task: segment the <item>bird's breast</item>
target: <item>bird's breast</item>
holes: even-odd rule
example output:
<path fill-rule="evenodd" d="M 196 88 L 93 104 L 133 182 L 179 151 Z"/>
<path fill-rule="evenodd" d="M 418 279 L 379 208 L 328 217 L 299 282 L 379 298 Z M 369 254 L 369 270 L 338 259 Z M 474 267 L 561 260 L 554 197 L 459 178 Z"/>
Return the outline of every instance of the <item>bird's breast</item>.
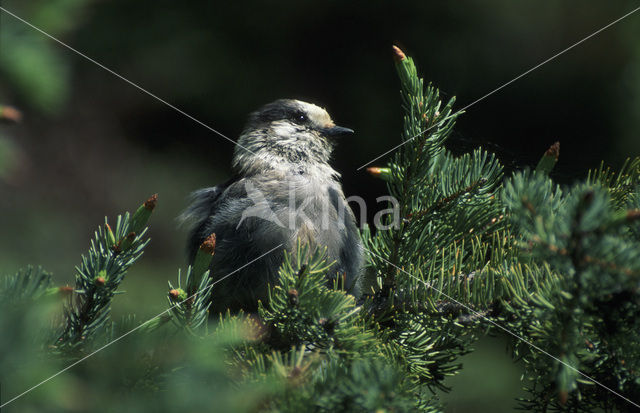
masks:
<path fill-rule="evenodd" d="M 260 232 L 271 228 L 284 236 L 283 242 L 294 248 L 298 240 L 308 244 L 328 247 L 330 251 L 340 249 L 339 243 L 344 239 L 346 228 L 353 220 L 353 214 L 346 204 L 342 190 L 338 182 L 325 176 L 286 174 L 288 175 L 253 177 L 251 184 L 251 190 L 247 191 L 248 195 L 258 207 L 253 207 L 258 214 L 250 214 L 259 218 L 255 228 Z"/>

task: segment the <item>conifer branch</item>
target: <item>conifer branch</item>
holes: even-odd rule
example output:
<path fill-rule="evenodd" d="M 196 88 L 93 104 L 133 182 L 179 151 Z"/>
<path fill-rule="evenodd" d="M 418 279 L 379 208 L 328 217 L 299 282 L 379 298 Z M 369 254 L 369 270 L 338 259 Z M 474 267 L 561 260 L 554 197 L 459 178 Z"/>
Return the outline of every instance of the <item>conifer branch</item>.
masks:
<path fill-rule="evenodd" d="M 146 237 L 146 224 L 157 202 L 157 195 L 153 195 L 140 207 L 132 217 L 127 213 L 117 217 L 115 231 L 108 223 L 106 217 L 104 226 L 98 228 L 91 243 L 88 255 L 82 257 L 82 264 L 76 268 L 76 279 L 74 291 L 64 311 L 64 321 L 62 329 L 54 343 L 55 348 L 67 352 L 78 351 L 99 332 L 104 329 L 109 319 L 111 301 L 130 266 L 140 258 L 149 241 Z"/>

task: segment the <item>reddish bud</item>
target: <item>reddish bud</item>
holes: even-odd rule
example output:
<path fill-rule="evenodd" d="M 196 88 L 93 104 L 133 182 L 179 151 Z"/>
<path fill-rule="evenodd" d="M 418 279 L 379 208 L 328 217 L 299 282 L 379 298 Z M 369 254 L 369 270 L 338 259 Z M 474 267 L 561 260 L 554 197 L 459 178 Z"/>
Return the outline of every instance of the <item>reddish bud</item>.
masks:
<path fill-rule="evenodd" d="M 406 59 L 406 56 L 402 50 L 398 47 L 394 45 L 391 47 L 393 48 L 394 58 L 397 62 L 400 62 Z"/>
<path fill-rule="evenodd" d="M 73 293 L 74 290 L 73 287 L 69 286 L 62 286 L 58 289 L 61 294 L 67 295 Z"/>
<path fill-rule="evenodd" d="M 216 243 L 216 237 L 215 233 L 212 233 L 209 237 L 208 236 L 200 246 L 200 250 L 210 255 L 214 255 Z"/>
<path fill-rule="evenodd" d="M 153 195 L 146 200 L 143 205 L 145 209 L 150 210 L 148 211 L 153 211 L 157 204 L 158 196 L 158 194 L 157 193 Z"/>
<path fill-rule="evenodd" d="M 5 121 L 16 123 L 20 122 L 22 119 L 22 113 L 16 109 L 12 107 L 8 106 L 0 106 L 0 120 Z"/>
<path fill-rule="evenodd" d="M 560 146 L 560 142 L 556 142 L 550 146 L 547 150 L 546 149 L 545 156 L 552 157 L 557 161 L 559 157 Z"/>
<path fill-rule="evenodd" d="M 368 167 L 366 170 L 371 176 L 385 180 L 389 180 L 391 176 L 391 172 L 390 168 L 372 167 Z"/>
<path fill-rule="evenodd" d="M 292 288 L 288 291 L 288 295 L 289 301 L 292 306 L 296 306 L 298 304 L 299 300 L 299 295 L 297 290 Z"/>

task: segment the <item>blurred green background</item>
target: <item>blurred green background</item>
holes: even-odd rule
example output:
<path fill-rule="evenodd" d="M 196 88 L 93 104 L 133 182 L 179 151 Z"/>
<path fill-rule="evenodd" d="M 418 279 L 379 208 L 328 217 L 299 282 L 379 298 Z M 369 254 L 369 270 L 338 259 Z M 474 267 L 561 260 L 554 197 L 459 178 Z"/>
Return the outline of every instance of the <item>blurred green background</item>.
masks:
<path fill-rule="evenodd" d="M 402 114 L 390 47 L 396 43 L 415 59 L 422 76 L 439 87 L 446 98 L 456 95 L 461 108 L 638 6 L 638 1 L 473 1 L 231 2 L 193 1 L 3 0 L 1 6 L 233 139 L 240 133 L 247 113 L 274 99 L 289 96 L 325 105 L 337 123 L 355 129 L 356 135 L 339 143 L 333 162 L 343 176 L 346 195 L 358 194 L 368 200 L 370 219 L 375 211 L 375 198 L 385 193 L 384 185 L 357 168 L 398 143 Z M 183 266 L 185 234 L 175 220 L 192 190 L 224 181 L 230 174 L 231 143 L 5 13 L 0 11 L 0 104 L 20 108 L 25 118 L 17 125 L 0 124 L 0 275 L 30 264 L 40 264 L 51 271 L 59 284 L 73 283 L 73 272 L 96 226 L 108 215 L 112 220 L 122 210 L 133 210 L 149 195 L 158 191 L 161 200 L 151 222 L 152 242 L 140 264 L 133 268 L 123 286 L 128 293 L 115 298 L 114 314 L 136 313 L 141 319 L 165 310 L 166 280 L 175 278 L 177 268 Z M 582 177 L 602 160 L 615 167 L 628 156 L 640 155 L 640 11 L 469 109 L 461 119 L 448 147 L 458 153 L 479 145 L 498 153 L 508 170 L 535 164 L 548 145 L 561 140 L 561 158 L 554 176 L 564 183 Z M 448 411 L 512 411 L 520 387 L 518 366 L 513 365 L 500 338 L 480 341 L 478 351 L 462 359 L 466 369 L 450 382 L 455 391 L 447 397 Z"/>

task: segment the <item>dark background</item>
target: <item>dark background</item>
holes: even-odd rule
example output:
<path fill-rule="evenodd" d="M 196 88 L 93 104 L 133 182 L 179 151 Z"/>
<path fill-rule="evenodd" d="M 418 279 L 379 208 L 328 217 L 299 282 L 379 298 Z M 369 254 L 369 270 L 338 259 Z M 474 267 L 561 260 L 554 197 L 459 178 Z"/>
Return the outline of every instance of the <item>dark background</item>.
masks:
<path fill-rule="evenodd" d="M 3 0 L 0 5 L 180 109 L 235 140 L 249 112 L 274 99 L 291 96 L 325 106 L 338 124 L 353 128 L 357 134 L 339 142 L 333 163 L 342 174 L 346 195 L 361 195 L 368 201 L 370 218 L 376 209 L 375 197 L 386 194 L 384 185 L 357 168 L 399 143 L 402 113 L 390 45 L 397 44 L 415 60 L 422 77 L 439 87 L 445 100 L 456 95 L 460 109 L 640 5 L 637 1 L 595 2 L 474 1 L 230 2 L 196 1 Z M 0 11 L 0 104 L 17 106 L 25 117 L 20 125 L 0 125 L 0 273 L 10 273 L 28 264 L 42 264 L 61 284 L 73 282 L 73 268 L 84 251 L 95 227 L 108 215 L 112 220 L 122 210 L 133 210 L 149 195 L 158 191 L 161 202 L 150 224 L 152 241 L 142 262 L 133 268 L 123 286 L 128 293 L 118 297 L 114 313 L 136 312 L 142 318 L 165 309 L 166 280 L 174 278 L 178 267 L 184 266 L 183 246 L 185 235 L 174 219 L 185 205 L 189 191 L 223 182 L 229 175 L 233 145 L 209 130 L 8 15 Z M 480 145 L 498 154 L 508 171 L 535 164 L 549 144 L 561 140 L 561 158 L 553 175 L 564 184 L 583 177 L 601 161 L 618 168 L 626 157 L 640 155 L 640 11 L 470 108 L 460 119 L 448 147 L 459 153 Z M 456 380 L 449 411 L 465 411 L 465 406 L 509 409 L 520 385 L 518 372 L 500 345 L 482 342 L 481 351 L 470 356 L 470 371 Z M 374 164 L 384 166 L 387 156 Z"/>

